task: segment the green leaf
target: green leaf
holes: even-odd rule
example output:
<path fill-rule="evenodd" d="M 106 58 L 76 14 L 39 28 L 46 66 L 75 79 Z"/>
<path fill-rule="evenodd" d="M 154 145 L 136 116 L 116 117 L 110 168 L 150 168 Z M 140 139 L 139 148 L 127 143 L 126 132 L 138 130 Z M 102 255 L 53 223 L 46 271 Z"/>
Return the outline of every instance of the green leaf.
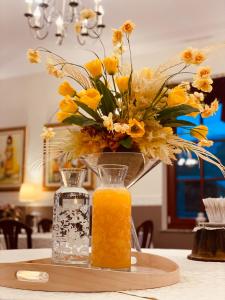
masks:
<path fill-rule="evenodd" d="M 87 126 L 95 125 L 98 124 L 95 120 L 78 115 L 74 115 L 74 116 L 69 117 L 64 120 L 63 123 L 66 124 L 74 124 L 82 127 Z"/>
<path fill-rule="evenodd" d="M 168 120 L 175 119 L 180 116 L 187 115 L 193 112 L 199 112 L 199 110 L 198 109 L 188 105 L 184 104 L 180 105 L 171 107 L 168 107 L 162 110 L 158 115 L 157 119 L 160 120 Z"/>
<path fill-rule="evenodd" d="M 164 121 L 166 122 L 161 121 L 160 124 L 162 124 L 164 126 L 173 127 L 177 127 L 188 126 L 190 127 L 195 126 L 197 125 L 192 122 L 184 120 L 171 120 L 169 121 Z"/>
<path fill-rule="evenodd" d="M 80 107 L 87 113 L 91 116 L 97 121 L 97 120 L 100 121 L 101 121 L 101 119 L 97 112 L 96 112 L 92 109 L 86 105 L 86 104 L 79 101 L 75 101 L 76 104 Z"/>
<path fill-rule="evenodd" d="M 120 145 L 121 145 L 126 148 L 129 149 L 132 147 L 132 141 L 131 137 L 128 137 L 120 141 Z"/>
<path fill-rule="evenodd" d="M 102 96 L 101 100 L 101 104 L 100 108 L 101 108 L 103 114 L 108 116 L 109 113 L 114 111 L 117 107 L 114 95 L 112 93 L 105 85 L 101 80 L 98 79 L 95 81 L 96 87 L 101 94 Z"/>

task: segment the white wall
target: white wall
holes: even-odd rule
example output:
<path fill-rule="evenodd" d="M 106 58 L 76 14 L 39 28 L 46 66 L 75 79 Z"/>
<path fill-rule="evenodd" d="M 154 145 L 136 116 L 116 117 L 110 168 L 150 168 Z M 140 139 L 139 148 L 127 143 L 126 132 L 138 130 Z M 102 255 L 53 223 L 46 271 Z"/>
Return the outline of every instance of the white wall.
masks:
<path fill-rule="evenodd" d="M 56 110 L 60 97 L 57 93 L 58 80 L 44 73 L 40 73 L 27 76 L 0 80 L 0 93 L 1 97 L 0 104 L 0 128 L 19 126 L 27 126 L 26 160 L 25 175 L 25 180 L 31 182 L 38 183 L 42 183 L 42 140 L 40 137 L 43 125 L 54 121 L 51 117 Z M 132 192 L 134 205 L 160 205 L 162 202 L 162 176 L 163 170 L 162 165 L 159 165 L 141 180 L 132 188 Z M 0 192 L 0 201 L 6 203 L 6 202 L 17 203 L 18 199 L 18 193 L 14 192 Z M 39 205 L 51 205 L 53 194 L 45 192 L 43 195 L 43 201 L 40 201 Z"/>

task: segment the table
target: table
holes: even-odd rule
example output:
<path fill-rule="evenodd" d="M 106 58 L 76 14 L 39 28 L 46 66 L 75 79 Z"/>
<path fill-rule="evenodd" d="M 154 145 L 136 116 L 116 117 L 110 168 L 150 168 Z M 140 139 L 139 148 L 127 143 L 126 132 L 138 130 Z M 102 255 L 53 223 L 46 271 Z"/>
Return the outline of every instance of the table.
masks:
<path fill-rule="evenodd" d="M 140 291 L 127 291 L 126 294 L 111 292 L 113 293 L 58 293 L 50 292 L 28 291 L 12 289 L 0 287 L 0 300 L 41 300 L 45 299 L 52 300 L 104 300 L 112 300 L 116 299 L 121 300 L 143 299 L 143 297 L 154 298 L 161 300 L 190 300 L 194 299 L 199 300 L 213 300 L 211 299 L 221 300 L 225 300 L 225 263 L 213 262 L 202 262 L 187 260 L 187 256 L 190 252 L 189 250 L 157 249 L 145 249 L 144 252 L 161 255 L 170 258 L 179 264 L 181 271 L 181 281 L 174 285 L 166 287 Z M 51 249 L 28 249 L 24 250 L 0 250 L 0 262 L 9 262 L 50 257 L 51 253 Z M 135 296 L 127 295 L 128 294 L 136 295 Z"/>
<path fill-rule="evenodd" d="M 52 233 L 50 232 L 46 233 L 33 233 L 32 236 L 32 248 L 51 248 L 52 244 Z M 27 247 L 27 238 L 26 234 L 19 234 L 18 241 L 18 248 L 21 249 L 26 249 Z M 6 249 L 4 238 L 3 234 L 0 234 L 0 249 Z"/>

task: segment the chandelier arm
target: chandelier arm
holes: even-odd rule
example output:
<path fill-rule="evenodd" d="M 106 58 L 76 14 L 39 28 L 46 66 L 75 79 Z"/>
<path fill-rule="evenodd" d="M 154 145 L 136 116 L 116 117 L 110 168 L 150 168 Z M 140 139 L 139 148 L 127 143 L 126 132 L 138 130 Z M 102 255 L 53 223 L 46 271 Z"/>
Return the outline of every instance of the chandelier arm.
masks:
<path fill-rule="evenodd" d="M 44 21 L 41 26 L 39 26 L 35 25 L 34 20 L 33 22 L 34 18 L 32 17 L 28 17 L 27 19 L 29 27 L 34 30 L 40 30 L 44 29 L 45 26 Z"/>
<path fill-rule="evenodd" d="M 71 7 L 71 14 L 69 22 L 71 23 L 74 22 L 75 15 L 75 11 L 74 8 Z"/>
<path fill-rule="evenodd" d="M 83 40 L 81 36 L 77 34 L 76 36 L 77 38 L 78 43 L 82 46 L 85 44 L 85 40 L 84 39 Z"/>
<path fill-rule="evenodd" d="M 43 6 L 38 4 L 41 10 L 41 14 L 40 15 L 34 16 L 31 10 L 24 14 L 27 19 L 28 26 L 32 31 L 35 38 L 42 40 L 46 38 L 49 34 L 49 28 L 54 22 L 55 18 L 63 13 L 65 18 L 59 26 L 61 30 L 57 31 L 56 35 L 57 39 L 57 44 L 61 45 L 65 37 L 65 34 L 70 24 L 71 24 L 75 21 L 80 22 L 77 7 L 69 5 L 66 1 L 63 7 L 63 12 L 58 9 L 56 4 L 56 0 L 50 0 L 46 3 L 47 2 L 43 2 Z M 86 42 L 85 36 L 89 37 L 92 39 L 98 39 L 102 33 L 103 29 L 106 26 L 102 24 L 102 20 L 99 20 L 99 15 L 96 15 L 95 19 L 89 24 L 85 24 L 85 29 L 84 34 L 77 34 L 76 37 L 77 41 L 82 47 Z M 67 14 L 64 13 L 66 8 Z M 68 5 L 70 6 L 66 6 L 66 2 Z"/>
<path fill-rule="evenodd" d="M 48 24 L 52 24 L 52 23 L 51 19 L 50 22 L 47 15 L 47 8 L 43 7 L 42 8 L 44 21 Z"/>
<path fill-rule="evenodd" d="M 37 39 L 42 40 L 46 38 L 48 36 L 49 32 L 47 31 L 46 30 L 45 34 L 41 35 L 41 33 L 38 29 L 38 31 L 35 31 L 35 35 Z"/>

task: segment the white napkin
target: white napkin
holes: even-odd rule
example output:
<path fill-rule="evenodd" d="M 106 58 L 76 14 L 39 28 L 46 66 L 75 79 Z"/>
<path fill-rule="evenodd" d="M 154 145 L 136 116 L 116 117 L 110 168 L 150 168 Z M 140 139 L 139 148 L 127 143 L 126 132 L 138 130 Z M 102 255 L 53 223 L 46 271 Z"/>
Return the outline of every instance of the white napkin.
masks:
<path fill-rule="evenodd" d="M 205 198 L 207 199 L 203 199 L 203 201 L 205 208 L 209 221 L 209 222 L 220 223 L 225 223 L 225 198 Z"/>

